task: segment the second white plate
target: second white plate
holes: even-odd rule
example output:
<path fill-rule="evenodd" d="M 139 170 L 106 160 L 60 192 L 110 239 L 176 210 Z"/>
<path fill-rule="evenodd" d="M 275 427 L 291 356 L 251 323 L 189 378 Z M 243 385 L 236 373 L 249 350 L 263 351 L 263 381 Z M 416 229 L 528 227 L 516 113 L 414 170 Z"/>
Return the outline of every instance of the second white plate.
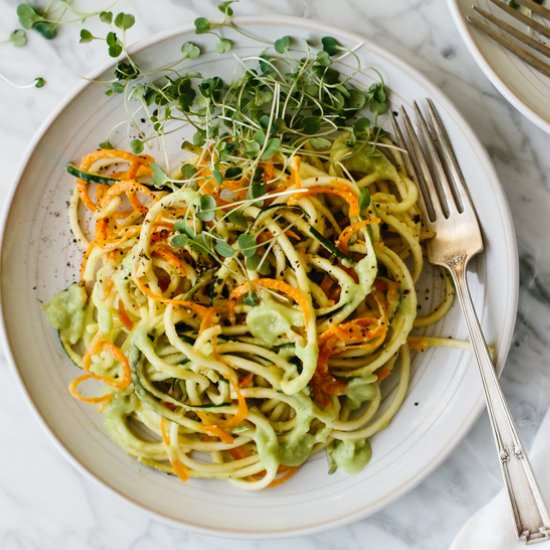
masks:
<path fill-rule="evenodd" d="M 468 25 L 465 18 L 466 14 L 471 12 L 472 0 L 448 0 L 449 7 L 459 31 L 471 54 L 481 69 L 501 94 L 516 108 L 525 116 L 544 131 L 550 135 L 550 79 L 525 63 L 516 56 L 479 31 Z M 504 13 L 487 0 L 477 0 L 477 5 L 502 19 Z"/>

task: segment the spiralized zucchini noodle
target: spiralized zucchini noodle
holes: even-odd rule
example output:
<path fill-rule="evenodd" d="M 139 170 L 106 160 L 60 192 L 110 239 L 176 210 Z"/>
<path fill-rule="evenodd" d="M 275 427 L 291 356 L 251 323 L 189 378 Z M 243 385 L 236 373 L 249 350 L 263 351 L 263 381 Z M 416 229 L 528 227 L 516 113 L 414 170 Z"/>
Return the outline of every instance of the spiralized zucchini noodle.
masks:
<path fill-rule="evenodd" d="M 106 147 L 85 155 L 78 164 L 67 167 L 76 180 L 68 212 L 72 231 L 83 251 L 80 280 L 54 296 L 45 309 L 66 353 L 83 372 L 69 384 L 70 395 L 85 403 L 98 405 L 109 435 L 124 451 L 147 466 L 180 477 L 224 479 L 248 491 L 274 487 L 289 479 L 314 453 L 326 450 L 330 473 L 339 468 L 351 473 L 360 471 L 371 458 L 370 438 L 389 425 L 405 399 L 411 374 L 411 351 L 438 345 L 461 347 L 461 341 L 410 335 L 414 327 L 426 327 L 442 319 L 453 303 L 454 289 L 446 277 L 442 301 L 428 316 L 419 317 L 415 285 L 424 269 L 423 242 L 432 236 L 423 225 L 416 184 L 408 176 L 402 154 L 388 133 L 358 115 L 365 106 L 377 117 L 389 108 L 388 90 L 381 81 L 364 94 L 328 65 L 342 46 L 324 37 L 325 54 L 303 58 L 287 73 L 277 68 L 278 59 L 263 57 L 263 73 L 247 70 L 242 80 L 230 85 L 211 77 L 195 85 L 196 73 L 143 84 L 138 67 L 130 60 L 117 68 L 120 88 L 144 100 L 143 109 L 161 138 L 175 112 L 199 129 L 195 145 L 187 144 L 175 171 L 150 156 Z"/>
<path fill-rule="evenodd" d="M 85 372 L 70 383 L 70 394 L 83 402 L 100 404 L 110 435 L 125 451 L 150 467 L 188 477 L 227 479 L 246 489 L 263 489 L 285 480 L 315 452 L 328 447 L 333 465 L 353 472 L 363 467 L 370 457 L 369 438 L 388 425 L 405 398 L 410 376 L 410 343 L 417 349 L 441 343 L 436 339 L 408 338 L 414 325 L 434 323 L 444 315 L 452 303 L 453 289 L 447 282 L 444 302 L 428 318 L 418 318 L 415 283 L 423 268 L 422 240 L 429 236 L 422 228 L 415 183 L 405 174 L 399 153 L 394 155 L 395 166 L 382 154 L 374 160 L 354 153 L 346 162 L 357 181 L 334 175 L 330 160 L 318 168 L 297 157 L 261 163 L 267 190 L 260 200 L 246 198 L 246 181 L 225 179 L 214 189 L 210 179 L 199 189 L 184 187 L 171 191 L 155 191 L 149 186 L 152 158 L 104 148 L 82 158 L 76 183 L 70 206 L 71 227 L 84 249 L 80 283 L 57 295 L 47 308 L 67 353 Z M 389 404 L 382 408 L 382 382 L 395 372 L 398 384 Z M 83 203 L 95 219 L 93 240 L 87 237 L 78 206 Z M 189 160 L 203 177 L 210 168 L 207 149 Z M 106 388 L 98 395 L 88 396 L 80 385 L 89 380 L 101 381 Z M 115 184 L 90 183 L 101 169 L 116 180 Z M 201 198 L 209 190 L 218 205 L 210 210 L 201 209 Z"/>

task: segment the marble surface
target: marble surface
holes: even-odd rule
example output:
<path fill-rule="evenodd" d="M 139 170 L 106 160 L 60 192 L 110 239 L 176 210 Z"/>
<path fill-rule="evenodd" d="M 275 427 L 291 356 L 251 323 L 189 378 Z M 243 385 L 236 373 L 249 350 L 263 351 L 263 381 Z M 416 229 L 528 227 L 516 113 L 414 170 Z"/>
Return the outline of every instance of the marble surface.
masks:
<path fill-rule="evenodd" d="M 107 492 L 75 471 L 44 435 L 18 388 L 5 360 L 0 357 L 0 550 L 150 550 L 201 549 L 274 549 L 290 543 L 295 550 L 322 549 L 446 549 L 464 521 L 495 494 L 501 485 L 487 418 L 484 414 L 446 462 L 414 490 L 371 518 L 314 536 L 296 538 L 289 541 L 247 542 L 197 536 L 182 529 L 166 526 Z M 447 93 L 473 127 L 490 153 L 510 202 L 518 235 L 521 260 L 521 285 L 518 323 L 508 365 L 503 376 L 503 386 L 525 442 L 529 445 L 550 402 L 550 257 L 547 238 L 550 227 L 550 139 L 505 102 L 475 65 L 458 36 L 444 0 L 241 0 L 239 14 L 281 13 L 308 17 L 364 34 L 419 69 Z M 50 43 L 33 34 L 27 47 L 19 50 L 7 45 L 0 45 L 0 73 L 22 84 L 41 74 L 49 81 L 44 89 L 15 90 L 0 81 L 0 197 L 4 198 L 35 129 L 85 73 L 106 60 L 101 45 L 78 46 L 78 27 L 69 25 Z M 190 23 L 198 13 L 215 17 L 215 2 L 178 0 L 119 0 L 117 8 L 135 13 L 138 22 L 130 37 L 138 39 L 180 24 Z M 0 0 L 0 38 L 16 28 L 15 0 Z M 110 2 L 91 1 L 87 3 L 102 7 Z M 86 1 L 74 0 L 77 6 L 86 6 Z"/>

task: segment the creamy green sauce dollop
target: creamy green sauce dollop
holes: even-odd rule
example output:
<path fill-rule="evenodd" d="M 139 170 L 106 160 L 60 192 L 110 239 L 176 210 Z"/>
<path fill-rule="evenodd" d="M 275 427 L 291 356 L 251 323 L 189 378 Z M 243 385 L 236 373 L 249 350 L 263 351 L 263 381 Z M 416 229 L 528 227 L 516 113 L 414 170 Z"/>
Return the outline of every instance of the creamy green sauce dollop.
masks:
<path fill-rule="evenodd" d="M 52 326 L 58 330 L 72 345 L 76 344 L 83 334 L 84 329 L 85 311 L 87 296 L 85 289 L 77 283 L 74 283 L 66 289 L 56 294 L 44 307 L 47 316 Z"/>
<path fill-rule="evenodd" d="M 293 326 L 303 326 L 304 322 L 302 313 L 271 300 L 264 300 L 261 304 L 252 308 L 248 314 L 246 322 L 249 329 L 252 335 L 261 340 L 268 346 L 273 346 L 281 336 L 290 335 Z"/>
<path fill-rule="evenodd" d="M 357 473 L 362 470 L 371 459 L 372 453 L 370 443 L 366 440 L 337 440 L 332 443 L 328 449 L 328 454 L 331 468 L 330 469 L 331 474 L 339 468 L 343 469 L 347 473 L 352 474 Z"/>

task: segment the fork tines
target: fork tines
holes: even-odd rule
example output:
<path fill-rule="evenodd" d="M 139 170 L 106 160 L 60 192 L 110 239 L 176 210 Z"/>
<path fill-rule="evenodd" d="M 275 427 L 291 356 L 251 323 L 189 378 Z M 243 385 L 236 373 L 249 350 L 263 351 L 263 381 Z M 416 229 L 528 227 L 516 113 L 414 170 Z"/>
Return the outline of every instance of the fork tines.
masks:
<path fill-rule="evenodd" d="M 473 10 L 480 17 L 472 16 L 467 16 L 468 23 L 485 33 L 505 48 L 542 73 L 550 78 L 550 63 L 535 53 L 550 59 L 550 47 L 533 36 L 521 30 L 515 26 L 501 19 L 488 11 L 477 6 L 473 5 Z M 526 15 L 520 10 L 511 6 L 504 0 L 488 0 L 493 4 L 509 15 L 513 20 L 526 25 L 533 31 L 546 38 L 550 38 L 550 28 L 533 17 Z M 532 0 L 514 0 L 521 6 L 530 9 L 534 16 L 550 21 L 550 10 L 538 4 Z M 523 48 L 520 44 L 527 46 L 527 48 Z"/>
<path fill-rule="evenodd" d="M 416 131 L 406 108 L 402 106 L 399 113 L 402 123 L 403 131 L 396 118 L 397 113 L 393 113 L 392 121 L 395 137 L 398 145 L 408 152 L 405 156 L 405 167 L 418 185 L 420 204 L 429 223 L 442 218 L 446 219 L 457 214 L 472 214 L 474 210 L 467 188 L 464 176 L 456 157 L 448 135 L 437 109 L 431 99 L 426 99 L 428 118 L 425 117 L 416 101 L 412 104 L 418 127 Z"/>
<path fill-rule="evenodd" d="M 426 116 L 415 101 L 413 105 L 415 125 L 403 105 L 398 112 L 392 113 L 396 144 L 405 152 L 404 164 L 411 177 L 417 184 L 419 192 L 419 205 L 424 217 L 423 223 L 433 231 L 435 235 L 428 243 L 427 248 L 428 257 L 432 263 L 445 266 L 449 268 L 455 260 L 464 261 L 483 249 L 483 240 L 476 214 L 464 177 L 440 114 L 432 101 L 426 99 Z"/>

